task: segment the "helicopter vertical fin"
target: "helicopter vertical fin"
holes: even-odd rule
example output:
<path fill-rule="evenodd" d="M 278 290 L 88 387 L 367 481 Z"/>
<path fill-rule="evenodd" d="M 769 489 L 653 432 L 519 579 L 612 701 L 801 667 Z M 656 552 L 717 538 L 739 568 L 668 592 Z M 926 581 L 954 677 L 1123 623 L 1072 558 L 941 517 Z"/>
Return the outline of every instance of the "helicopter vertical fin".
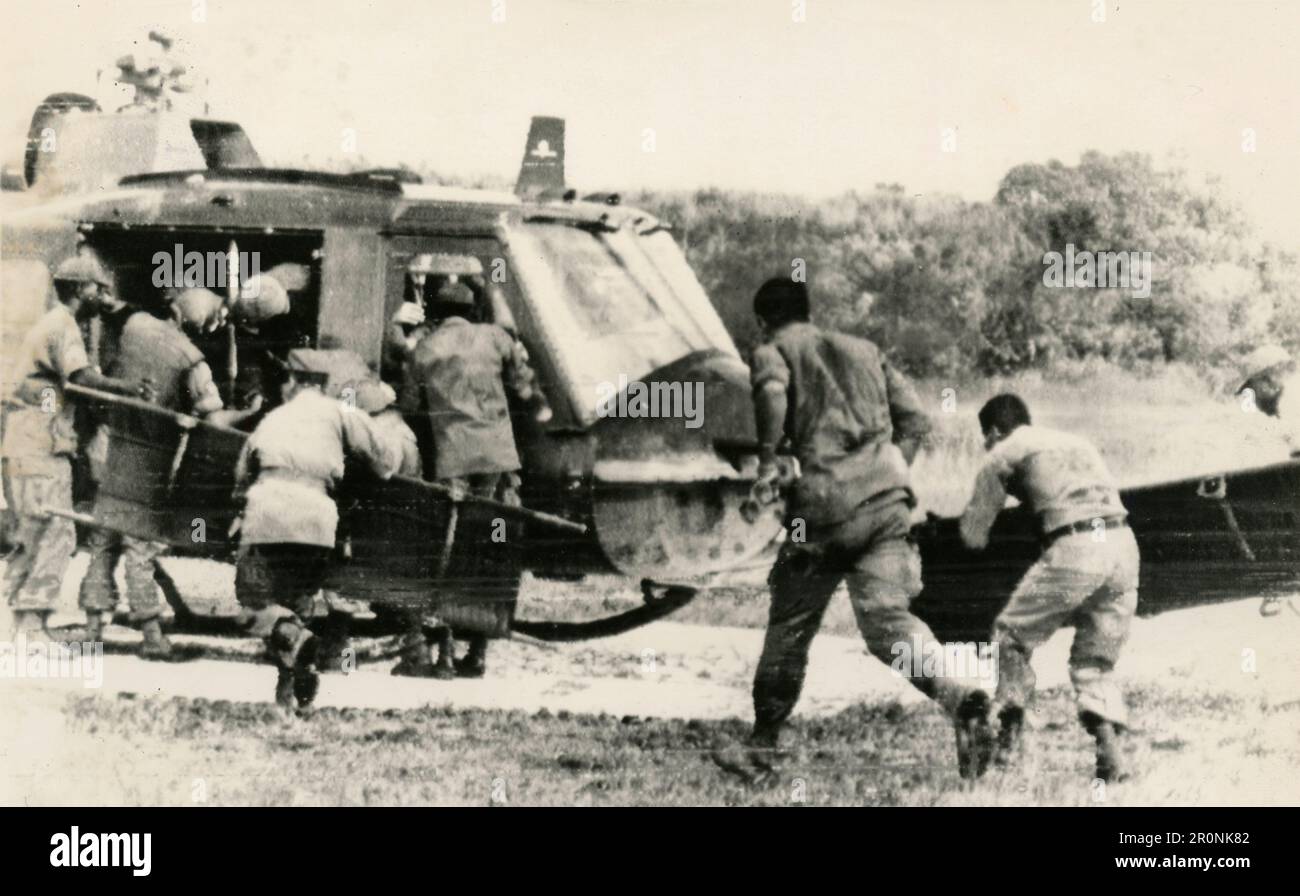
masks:
<path fill-rule="evenodd" d="M 515 192 L 521 198 L 532 200 L 562 196 L 565 190 L 564 161 L 564 142 L 565 120 L 561 118 L 537 116 L 532 118 Z"/>

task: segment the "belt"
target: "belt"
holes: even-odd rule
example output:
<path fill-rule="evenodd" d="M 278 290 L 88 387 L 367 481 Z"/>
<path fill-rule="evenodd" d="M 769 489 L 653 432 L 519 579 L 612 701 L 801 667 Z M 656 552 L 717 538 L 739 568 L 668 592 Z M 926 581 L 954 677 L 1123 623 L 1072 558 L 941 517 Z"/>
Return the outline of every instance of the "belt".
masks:
<path fill-rule="evenodd" d="M 1080 520 L 1046 532 L 1043 537 L 1044 542 L 1049 543 L 1061 537 L 1093 531 L 1097 528 L 1096 523 L 1101 522 L 1104 529 L 1114 529 L 1127 526 L 1127 516 L 1111 516 L 1106 517 Z"/>
<path fill-rule="evenodd" d="M 258 480 L 263 481 L 273 480 L 300 484 L 328 494 L 331 485 L 319 476 L 280 467 L 272 467 L 259 471 Z"/>

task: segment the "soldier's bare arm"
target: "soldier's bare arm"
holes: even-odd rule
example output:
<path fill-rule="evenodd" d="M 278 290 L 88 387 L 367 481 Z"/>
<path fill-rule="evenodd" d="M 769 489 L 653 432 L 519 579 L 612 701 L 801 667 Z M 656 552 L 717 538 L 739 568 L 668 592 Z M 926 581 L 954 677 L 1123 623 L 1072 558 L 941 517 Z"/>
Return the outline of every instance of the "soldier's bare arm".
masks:
<path fill-rule="evenodd" d="M 964 544 L 973 550 L 982 550 L 987 546 L 989 533 L 998 514 L 1005 505 L 1007 494 L 1005 483 L 1006 469 L 1001 457 L 991 456 L 977 476 L 973 495 L 960 520 L 959 529 Z"/>
<path fill-rule="evenodd" d="M 77 326 L 69 319 L 67 325 L 60 331 L 54 334 L 48 347 L 48 353 L 52 366 L 63 380 L 84 387 L 115 394 L 132 396 L 144 394 L 143 383 L 134 383 L 104 375 L 91 365 L 84 342 Z"/>
<path fill-rule="evenodd" d="M 50 334 L 45 345 L 48 363 L 62 380 L 87 389 L 96 389 L 117 395 L 139 395 L 142 391 L 141 384 L 103 375 L 90 364 L 90 356 L 86 351 L 86 342 L 71 316 L 65 324 Z"/>
<path fill-rule="evenodd" d="M 146 384 L 142 382 L 132 382 L 103 375 L 90 366 L 75 372 L 69 377 L 69 381 L 76 385 L 91 389 L 125 396 L 148 397 L 149 391 Z"/>
<path fill-rule="evenodd" d="M 255 394 L 249 407 L 243 410 L 225 409 L 210 368 L 206 361 L 201 361 L 190 370 L 187 381 L 187 388 L 191 399 L 190 412 L 216 425 L 234 427 L 261 411 L 263 400 L 260 394 Z"/>

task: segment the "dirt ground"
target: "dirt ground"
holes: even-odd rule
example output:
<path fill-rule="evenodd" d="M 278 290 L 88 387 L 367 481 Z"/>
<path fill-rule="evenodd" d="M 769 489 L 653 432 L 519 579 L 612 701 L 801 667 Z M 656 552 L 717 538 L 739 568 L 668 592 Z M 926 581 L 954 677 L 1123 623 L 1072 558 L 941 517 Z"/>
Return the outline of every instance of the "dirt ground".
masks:
<path fill-rule="evenodd" d="M 787 740 L 792 753 L 778 786 L 756 792 L 722 776 L 706 756 L 715 745 L 744 733 L 750 715 L 749 686 L 763 633 L 750 622 L 766 607 L 761 589 L 739 589 L 683 615 L 615 638 L 547 649 L 520 642 L 497 642 L 487 680 L 447 682 L 393 679 L 384 659 L 324 678 L 317 710 L 310 718 L 281 722 L 269 706 L 274 673 L 253 661 L 257 644 L 223 639 L 183 638 L 191 661 L 159 666 L 116 651 L 104 655 L 101 687 L 75 681 L 0 679 L 0 802 L 8 804 L 881 804 L 1183 805 L 1300 803 L 1300 615 L 1289 610 L 1263 619 L 1252 601 L 1181 611 L 1137 622 L 1121 668 L 1136 726 L 1127 743 L 1135 773 L 1130 782 L 1101 789 L 1091 781 L 1089 742 L 1075 721 L 1065 668 L 1070 632 L 1061 632 L 1034 657 L 1040 688 L 1024 765 L 968 786 L 956 774 L 951 731 L 942 715 L 863 649 L 841 595 L 814 645 L 807 684 Z M 631 585 L 600 579 L 573 585 L 528 581 L 520 615 L 565 615 L 635 600 Z M 136 634 L 115 626 L 109 644 L 129 648 Z M 363 657 L 389 645 L 362 643 Z"/>

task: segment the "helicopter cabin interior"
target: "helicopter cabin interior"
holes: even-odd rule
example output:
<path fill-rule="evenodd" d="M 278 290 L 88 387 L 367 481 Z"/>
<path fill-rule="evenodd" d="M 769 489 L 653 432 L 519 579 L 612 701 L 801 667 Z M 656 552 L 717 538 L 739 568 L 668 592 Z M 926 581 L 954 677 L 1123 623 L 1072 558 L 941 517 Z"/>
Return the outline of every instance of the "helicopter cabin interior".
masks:
<path fill-rule="evenodd" d="M 288 294 L 289 311 L 264 320 L 242 320 L 192 336 L 196 346 L 204 353 L 228 407 L 244 408 L 257 391 L 273 404 L 276 399 L 266 376 L 275 367 L 270 357 L 283 359 L 290 349 L 320 347 L 321 261 L 324 240 L 321 231 L 244 231 L 94 225 L 83 229 L 87 244 L 113 274 L 115 296 L 162 319 L 171 316 L 170 302 L 176 293 L 193 285 L 208 289 L 231 302 L 242 291 L 265 294 L 256 278 L 274 277 Z M 98 336 L 92 333 L 91 352 L 96 355 Z"/>

